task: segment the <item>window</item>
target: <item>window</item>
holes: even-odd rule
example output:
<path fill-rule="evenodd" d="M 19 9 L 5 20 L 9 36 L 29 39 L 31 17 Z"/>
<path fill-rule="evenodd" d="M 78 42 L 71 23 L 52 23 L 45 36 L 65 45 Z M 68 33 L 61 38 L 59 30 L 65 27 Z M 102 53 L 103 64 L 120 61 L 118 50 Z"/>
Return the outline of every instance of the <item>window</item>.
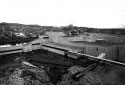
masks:
<path fill-rule="evenodd" d="M 98 47 L 96 49 L 98 52 Z"/>
<path fill-rule="evenodd" d="M 49 37 L 43 37 L 43 39 L 49 39 Z"/>

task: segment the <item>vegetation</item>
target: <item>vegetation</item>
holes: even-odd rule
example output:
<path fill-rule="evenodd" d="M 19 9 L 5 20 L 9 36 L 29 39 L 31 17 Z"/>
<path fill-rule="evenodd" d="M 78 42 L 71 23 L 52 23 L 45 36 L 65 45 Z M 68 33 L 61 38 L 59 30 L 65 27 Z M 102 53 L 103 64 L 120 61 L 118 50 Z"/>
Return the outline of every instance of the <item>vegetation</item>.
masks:
<path fill-rule="evenodd" d="M 46 28 L 36 25 L 26 25 L 11 23 L 0 23 L 0 45 L 10 44 L 14 45 L 20 43 L 28 42 L 34 39 L 38 38 L 39 35 L 41 35 L 45 34 L 45 30 L 44 29 Z"/>

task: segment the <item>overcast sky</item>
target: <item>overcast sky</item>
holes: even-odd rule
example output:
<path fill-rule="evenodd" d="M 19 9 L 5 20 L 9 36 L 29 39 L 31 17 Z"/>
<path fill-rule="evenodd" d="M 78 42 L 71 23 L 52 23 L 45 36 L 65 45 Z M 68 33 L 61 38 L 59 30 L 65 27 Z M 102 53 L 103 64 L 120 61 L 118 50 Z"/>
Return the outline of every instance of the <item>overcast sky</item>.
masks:
<path fill-rule="evenodd" d="M 65 26 L 71 24 L 75 25 L 76 26 L 85 26 L 89 27 L 108 28 L 113 27 L 113 28 L 125 26 L 125 0 L 0 0 L 0 22 L 20 23 L 25 24 L 35 24 L 53 26 Z"/>

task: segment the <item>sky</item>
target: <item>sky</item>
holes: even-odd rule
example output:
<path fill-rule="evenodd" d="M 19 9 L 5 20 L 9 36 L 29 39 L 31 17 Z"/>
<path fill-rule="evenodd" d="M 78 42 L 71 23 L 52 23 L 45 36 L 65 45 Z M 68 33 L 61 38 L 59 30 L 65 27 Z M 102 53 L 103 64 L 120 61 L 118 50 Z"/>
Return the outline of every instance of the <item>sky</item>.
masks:
<path fill-rule="evenodd" d="M 72 24 L 75 26 L 82 26 L 100 28 L 110 28 L 125 27 L 125 0 L 0 0 L 0 22 L 18 23 L 25 24 L 37 24 L 43 26 L 47 25 L 48 26 L 66 26 L 70 24 Z"/>

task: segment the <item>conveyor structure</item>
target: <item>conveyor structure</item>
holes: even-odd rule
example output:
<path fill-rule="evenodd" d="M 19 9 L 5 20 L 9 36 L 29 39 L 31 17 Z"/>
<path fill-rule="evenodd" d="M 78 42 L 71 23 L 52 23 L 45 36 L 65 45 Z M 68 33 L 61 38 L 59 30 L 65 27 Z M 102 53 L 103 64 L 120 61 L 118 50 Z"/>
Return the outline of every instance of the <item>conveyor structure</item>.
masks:
<path fill-rule="evenodd" d="M 53 44 L 43 44 L 42 46 L 44 47 L 42 49 L 57 53 L 58 54 L 59 54 L 72 58 L 77 60 L 77 59 L 82 57 L 82 59 L 85 58 L 86 60 L 86 58 L 93 61 L 98 63 L 102 63 L 107 64 L 120 66 L 125 67 L 125 63 L 120 62 L 112 60 L 106 59 L 104 58 L 106 54 L 105 53 L 101 53 L 99 56 L 95 56 L 84 54 L 78 51 L 79 50 L 74 50 L 65 46 L 61 46 Z"/>

